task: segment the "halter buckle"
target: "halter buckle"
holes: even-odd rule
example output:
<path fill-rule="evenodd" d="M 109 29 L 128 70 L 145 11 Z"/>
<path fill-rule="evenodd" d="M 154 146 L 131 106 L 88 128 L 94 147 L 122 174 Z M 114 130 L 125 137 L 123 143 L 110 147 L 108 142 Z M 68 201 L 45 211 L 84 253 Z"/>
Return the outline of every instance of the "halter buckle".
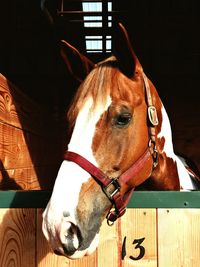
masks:
<path fill-rule="evenodd" d="M 155 107 L 156 106 L 150 105 L 152 106 L 148 106 L 148 114 L 149 120 L 154 127 L 158 125 L 158 120 L 157 111 Z"/>
<path fill-rule="evenodd" d="M 103 191 L 112 203 L 113 203 L 113 196 L 118 192 L 119 192 L 121 187 L 118 181 L 118 178 L 111 178 L 111 181 L 107 186 L 103 187 L 102 188 Z M 114 187 L 114 190 L 112 191 L 111 192 L 112 188 L 110 190 L 110 187 Z"/>

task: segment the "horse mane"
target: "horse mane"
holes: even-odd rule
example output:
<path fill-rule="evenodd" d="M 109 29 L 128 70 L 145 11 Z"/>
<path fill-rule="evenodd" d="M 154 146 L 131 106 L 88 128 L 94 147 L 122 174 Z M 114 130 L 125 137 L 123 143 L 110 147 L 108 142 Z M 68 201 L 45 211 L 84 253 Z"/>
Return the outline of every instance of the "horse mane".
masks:
<path fill-rule="evenodd" d="M 124 79 L 121 77 L 117 79 L 121 73 L 118 67 L 118 63 L 115 57 L 111 56 L 103 61 L 99 62 L 95 67 L 88 75 L 81 85 L 79 87 L 74 97 L 70 107 L 67 114 L 67 117 L 70 125 L 73 126 L 78 113 L 85 103 L 90 97 L 93 99 L 93 104 L 90 111 L 91 113 L 98 103 L 106 103 L 107 97 L 109 95 L 113 96 L 117 90 L 118 96 L 119 94 L 122 99 L 126 99 L 132 97 L 126 94 L 125 93 L 124 86 L 121 86 L 122 83 L 128 84 L 127 83 L 129 79 L 123 75 Z M 115 88 L 115 90 L 112 89 Z"/>

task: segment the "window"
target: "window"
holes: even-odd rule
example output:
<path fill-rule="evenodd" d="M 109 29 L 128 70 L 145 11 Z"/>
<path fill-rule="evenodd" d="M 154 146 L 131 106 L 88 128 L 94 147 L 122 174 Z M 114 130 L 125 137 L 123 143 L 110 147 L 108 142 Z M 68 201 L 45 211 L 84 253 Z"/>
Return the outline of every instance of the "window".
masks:
<path fill-rule="evenodd" d="M 112 17 L 110 14 L 112 11 L 112 2 L 103 0 L 102 1 L 98 1 L 82 2 L 83 18 L 84 27 L 86 28 L 93 29 L 101 29 L 101 34 L 103 35 L 96 35 L 92 34 L 92 35 L 87 34 L 85 37 L 86 52 L 89 53 L 110 53 L 112 48 L 112 39 L 111 35 L 104 34 L 108 28 L 112 27 Z"/>
<path fill-rule="evenodd" d="M 86 51 L 89 53 L 102 53 L 103 51 L 103 36 L 85 36 L 86 44 Z M 106 43 L 106 52 L 109 53 L 111 52 L 111 36 L 107 36 L 105 37 Z"/>
<path fill-rule="evenodd" d="M 61 23 L 65 26 L 63 27 L 64 37 L 67 36 L 64 29 L 70 27 L 70 32 L 73 32 L 73 29 L 75 29 L 75 40 L 70 41 L 73 37 L 71 33 L 67 40 L 73 44 L 77 42 L 77 47 L 81 46 L 81 51 L 88 53 L 98 53 L 99 58 L 103 59 L 105 54 L 111 53 L 112 49 L 112 37 L 113 15 L 113 4 L 111 0 L 61 0 L 59 8 L 57 12 L 60 17 L 62 17 Z"/>

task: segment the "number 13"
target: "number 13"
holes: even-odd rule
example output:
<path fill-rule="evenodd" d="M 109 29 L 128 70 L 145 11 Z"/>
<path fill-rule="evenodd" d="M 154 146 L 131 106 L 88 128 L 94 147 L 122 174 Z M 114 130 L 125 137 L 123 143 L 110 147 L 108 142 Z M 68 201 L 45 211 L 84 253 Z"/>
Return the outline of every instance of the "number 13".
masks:
<path fill-rule="evenodd" d="M 141 245 L 142 243 L 145 239 L 146 238 L 141 238 L 139 239 L 134 239 L 133 243 L 131 244 L 135 245 L 135 249 L 139 249 L 139 255 L 137 257 L 131 256 L 130 255 L 130 259 L 135 260 L 139 260 L 144 257 L 145 253 L 145 248 Z M 125 237 L 123 242 L 122 251 L 122 258 L 123 260 L 126 255 L 126 237 Z"/>

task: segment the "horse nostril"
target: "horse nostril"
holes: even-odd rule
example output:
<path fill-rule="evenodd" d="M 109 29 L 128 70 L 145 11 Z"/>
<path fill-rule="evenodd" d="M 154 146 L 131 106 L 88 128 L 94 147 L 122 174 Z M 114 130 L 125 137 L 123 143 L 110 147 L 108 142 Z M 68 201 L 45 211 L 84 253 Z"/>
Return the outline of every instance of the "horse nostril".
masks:
<path fill-rule="evenodd" d="M 62 227 L 61 229 L 60 236 L 63 248 L 65 254 L 70 256 L 74 254 L 79 247 L 80 243 L 80 232 L 78 228 L 74 224 L 70 222 L 66 222 Z"/>
<path fill-rule="evenodd" d="M 77 249 L 75 248 L 72 242 L 66 242 L 66 243 L 62 245 L 64 252 L 66 255 L 71 256 L 75 253 Z"/>
<path fill-rule="evenodd" d="M 64 211 L 63 214 L 64 217 L 69 217 L 70 215 L 71 214 L 67 211 Z"/>

